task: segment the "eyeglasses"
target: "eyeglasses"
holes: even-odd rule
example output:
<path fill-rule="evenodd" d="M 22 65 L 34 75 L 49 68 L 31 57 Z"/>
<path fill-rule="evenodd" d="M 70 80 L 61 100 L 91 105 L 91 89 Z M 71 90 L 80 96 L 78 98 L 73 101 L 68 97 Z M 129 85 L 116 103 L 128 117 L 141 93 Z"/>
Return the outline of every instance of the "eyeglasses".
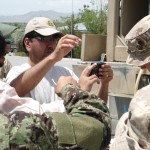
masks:
<path fill-rule="evenodd" d="M 34 38 L 42 42 L 50 43 L 54 43 L 57 44 L 60 38 L 61 37 L 51 36 L 41 36 L 39 35 L 35 37 Z"/>

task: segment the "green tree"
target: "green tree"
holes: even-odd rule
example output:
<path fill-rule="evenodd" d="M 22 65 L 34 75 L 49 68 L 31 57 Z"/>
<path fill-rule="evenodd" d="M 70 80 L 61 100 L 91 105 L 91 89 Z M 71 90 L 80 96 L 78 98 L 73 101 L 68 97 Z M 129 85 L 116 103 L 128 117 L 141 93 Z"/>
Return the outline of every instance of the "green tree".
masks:
<path fill-rule="evenodd" d="M 64 35 L 67 34 L 71 34 L 75 35 L 79 37 L 81 37 L 82 32 L 81 34 L 81 32 L 77 30 L 77 26 L 74 26 L 79 22 L 79 18 L 76 18 L 73 13 L 71 16 L 63 17 L 61 17 L 61 23 L 59 22 L 55 22 L 56 25 L 59 29 Z M 75 47 L 74 50 L 69 53 L 66 57 L 79 58 L 80 58 L 81 48 L 81 46 L 77 46 L 79 47 Z M 59 27 L 57 26 L 60 26 L 61 24 L 61 27 Z"/>
<path fill-rule="evenodd" d="M 19 43 L 17 42 L 20 41 L 22 38 L 23 40 L 24 33 L 24 29 L 22 28 L 18 28 L 16 31 L 11 34 L 11 36 L 13 39 L 15 44 Z"/>
<path fill-rule="evenodd" d="M 82 7 L 84 8 L 79 10 L 79 14 L 76 15 L 72 14 L 71 16 L 67 17 L 62 17 L 61 19 L 61 23 L 59 22 L 54 23 L 57 24 L 59 26 L 61 26 L 61 31 L 65 34 L 70 34 L 70 33 L 78 36 L 81 37 L 82 33 L 83 32 L 78 31 L 77 28 L 77 23 L 83 23 L 88 31 L 85 32 L 93 34 L 97 34 L 106 35 L 107 31 L 107 5 L 102 8 L 98 9 L 100 6 L 99 7 L 97 3 L 96 5 L 96 0 L 91 0 L 91 8 L 89 5 L 85 5 Z M 74 48 L 73 52 L 68 54 L 67 57 L 69 57 L 80 58 L 81 50 L 81 46 Z M 63 25 L 63 29 L 62 27 Z M 94 8 L 96 9 L 93 9 Z"/>
<path fill-rule="evenodd" d="M 22 27 L 18 28 L 17 30 L 14 30 L 16 31 L 12 33 L 11 36 L 15 45 L 17 46 L 17 51 L 20 52 L 24 52 L 24 49 L 22 43 L 24 35 L 24 27 Z"/>
<path fill-rule="evenodd" d="M 87 30 L 88 33 L 97 34 L 99 34 L 106 35 L 107 31 L 107 6 L 106 6 L 103 8 L 98 9 L 98 6 L 96 6 L 95 5 L 97 5 L 96 4 L 95 0 L 92 0 L 91 3 L 93 7 L 94 8 L 94 6 L 95 6 L 95 10 L 93 9 L 88 5 L 84 5 L 83 7 L 84 7 L 82 11 L 80 8 L 78 17 L 81 22 L 86 26 Z"/>

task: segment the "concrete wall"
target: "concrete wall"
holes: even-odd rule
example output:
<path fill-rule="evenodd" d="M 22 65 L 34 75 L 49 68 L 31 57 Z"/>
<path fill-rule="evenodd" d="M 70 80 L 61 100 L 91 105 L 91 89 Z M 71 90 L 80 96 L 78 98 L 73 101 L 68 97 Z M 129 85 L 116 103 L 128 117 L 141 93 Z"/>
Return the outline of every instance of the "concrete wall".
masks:
<path fill-rule="evenodd" d="M 106 36 L 104 36 L 96 34 L 82 34 L 82 39 L 81 54 L 81 60 L 84 61 L 99 61 L 101 57 L 102 52 L 103 53 L 106 53 Z"/>

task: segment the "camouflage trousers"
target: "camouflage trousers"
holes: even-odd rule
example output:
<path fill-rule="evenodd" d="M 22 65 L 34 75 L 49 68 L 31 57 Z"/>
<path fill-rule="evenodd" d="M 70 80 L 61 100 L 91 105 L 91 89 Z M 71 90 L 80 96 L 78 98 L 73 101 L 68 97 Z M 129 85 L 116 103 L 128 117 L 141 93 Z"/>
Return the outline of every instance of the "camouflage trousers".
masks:
<path fill-rule="evenodd" d="M 5 150 L 19 150 L 17 149 L 24 150 L 65 150 L 69 149 L 78 150 L 83 150 L 87 149 L 92 150 L 100 150 L 106 149 L 110 141 L 111 137 L 110 118 L 108 109 L 105 103 L 100 99 L 94 95 L 87 92 L 81 90 L 73 85 L 67 85 L 62 91 L 61 96 L 64 100 L 67 112 L 65 113 L 50 113 L 48 112 L 41 115 L 39 114 L 32 114 L 24 112 L 16 112 L 12 114 L 8 115 L 0 114 L 1 121 L 0 122 L 0 142 L 1 147 L 0 149 Z"/>

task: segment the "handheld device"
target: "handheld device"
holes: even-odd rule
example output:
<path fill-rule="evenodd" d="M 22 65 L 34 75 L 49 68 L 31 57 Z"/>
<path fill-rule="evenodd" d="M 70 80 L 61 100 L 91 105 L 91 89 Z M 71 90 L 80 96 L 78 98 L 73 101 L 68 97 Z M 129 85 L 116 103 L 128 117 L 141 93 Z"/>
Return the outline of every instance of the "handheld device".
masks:
<path fill-rule="evenodd" d="M 100 69 L 102 65 L 106 63 L 103 62 L 98 62 L 96 67 L 92 69 L 89 75 L 90 76 L 95 74 L 98 78 L 100 76 L 99 73 L 99 67 Z M 95 63 L 91 63 L 91 65 L 93 64 Z"/>

